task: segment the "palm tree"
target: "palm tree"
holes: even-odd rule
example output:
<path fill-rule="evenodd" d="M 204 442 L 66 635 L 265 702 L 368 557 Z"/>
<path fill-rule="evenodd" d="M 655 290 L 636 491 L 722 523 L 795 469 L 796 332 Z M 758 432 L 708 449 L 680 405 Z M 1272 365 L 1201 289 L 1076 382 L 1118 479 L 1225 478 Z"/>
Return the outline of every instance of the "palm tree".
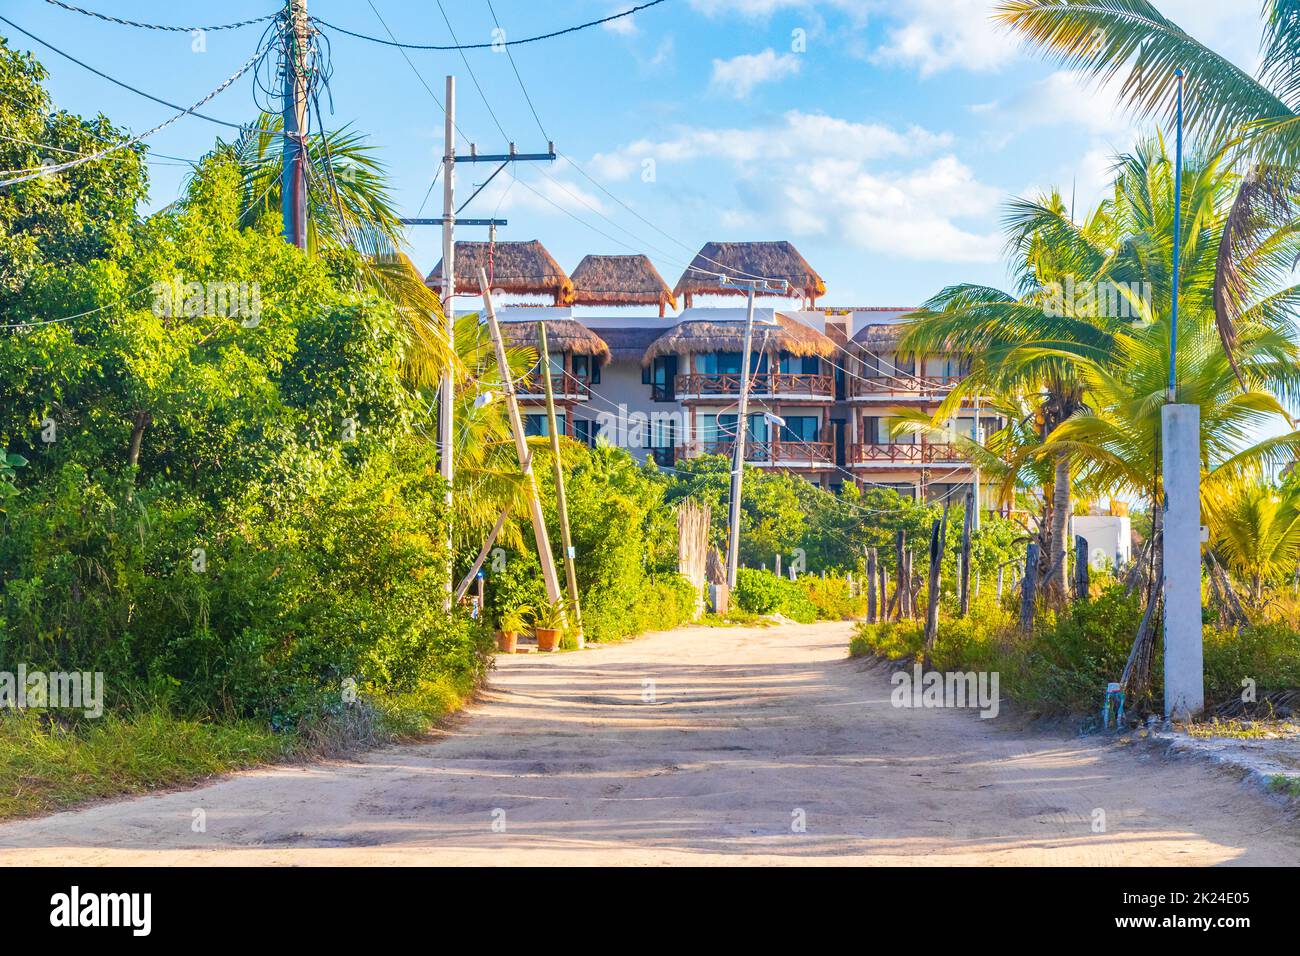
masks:
<path fill-rule="evenodd" d="M 1292 482 L 1281 487 L 1253 478 L 1234 482 L 1224 488 L 1213 505 L 1210 523 L 1212 548 L 1238 577 L 1247 583 L 1251 603 L 1258 607 L 1263 602 L 1265 585 L 1278 583 L 1295 571 L 1300 555 L 1300 486 Z"/>
<path fill-rule="evenodd" d="M 310 255 L 346 251 L 356 256 L 365 286 L 392 303 L 402 317 L 407 339 L 404 357 L 406 377 L 416 388 L 435 387 L 448 362 L 457 365 L 445 345 L 444 318 L 439 296 L 425 285 L 422 275 L 403 251 L 402 224 L 390 198 L 384 166 L 375 158 L 375 149 L 360 132 L 344 129 L 306 135 L 307 249 Z M 281 141 L 282 117 L 263 112 L 256 123 L 242 131 L 232 144 L 218 143 L 218 147 L 232 150 L 243 176 L 242 222 L 246 225 L 267 214 L 280 215 L 283 160 Z"/>
<path fill-rule="evenodd" d="M 1052 192 L 1033 200 L 1011 200 L 1005 220 L 1010 267 L 1017 283 L 1014 293 L 972 283 L 947 287 L 911 316 L 911 323 L 900 343 L 900 353 L 918 355 L 940 352 L 960 352 L 970 358 L 970 373 L 955 387 L 933 417 L 937 423 L 977 396 L 1000 396 L 1004 402 L 1033 397 L 1028 411 L 1041 441 L 1080 407 L 1082 392 L 1074 363 L 1049 347 L 1062 338 L 1076 347 L 1092 346 L 1104 351 L 1109 341 L 1088 312 L 1096 309 L 1071 301 L 1052 302 L 1056 292 L 1106 273 L 1113 241 L 1111 222 L 1104 204 L 1078 224 L 1072 221 L 1058 192 Z M 1068 587 L 1065 556 L 1071 500 L 1071 458 L 1063 449 L 1054 463 L 1039 527 L 1043 540 L 1041 571 L 1047 595 L 1063 601 Z"/>
<path fill-rule="evenodd" d="M 1051 57 L 1094 78 L 1122 77 L 1121 96 L 1139 116 L 1174 115 L 1176 70 L 1183 70 L 1187 127 L 1204 143 L 1236 143 L 1242 156 L 1254 164 L 1239 186 L 1228 225 L 1220 234 L 1214 304 L 1222 343 L 1231 352 L 1245 288 L 1236 270 L 1240 249 L 1258 246 L 1256 231 L 1282 219 L 1294 219 L 1300 161 L 1300 115 L 1292 104 L 1300 104 L 1300 5 L 1294 0 L 1265 0 L 1261 60 L 1258 75 L 1254 77 L 1206 46 L 1163 15 L 1150 0 L 1002 0 L 994 17 Z"/>

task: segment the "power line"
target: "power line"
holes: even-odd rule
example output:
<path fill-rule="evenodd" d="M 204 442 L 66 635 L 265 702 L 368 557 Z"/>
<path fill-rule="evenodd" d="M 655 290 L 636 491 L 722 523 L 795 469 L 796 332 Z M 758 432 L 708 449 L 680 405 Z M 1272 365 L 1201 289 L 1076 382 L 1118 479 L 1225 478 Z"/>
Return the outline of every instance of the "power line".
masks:
<path fill-rule="evenodd" d="M 155 284 L 151 284 L 115 301 L 103 306 L 73 315 L 52 319 L 42 320 L 31 322 L 0 325 L 4 329 L 19 329 L 32 328 L 62 323 L 102 312 L 117 307 L 138 297 L 142 294 L 153 289 Z"/>
<path fill-rule="evenodd" d="M 78 7 L 60 0 L 46 0 L 46 2 L 72 12 L 77 13 L 120 25 L 158 31 L 191 33 L 196 32 L 211 32 L 236 29 L 274 19 L 279 14 L 270 14 L 257 18 L 226 24 L 210 26 L 175 26 L 154 24 L 128 20 Z"/>
<path fill-rule="evenodd" d="M 459 45 L 458 39 L 442 4 L 442 0 L 437 0 L 437 5 L 452 38 L 458 44 L 456 48 L 459 52 L 462 60 L 480 97 L 488 111 L 494 123 L 504 139 L 509 141 L 509 137 L 505 132 L 499 120 L 487 99 L 474 71 L 464 51 Z"/>
<path fill-rule="evenodd" d="M 651 0 L 622 12 L 548 33 L 517 40 L 505 40 L 474 44 L 463 44 L 444 45 L 404 43 L 394 40 L 388 40 L 344 29 L 314 16 L 312 20 L 322 26 L 356 38 L 399 48 L 436 51 L 491 49 L 527 44 L 566 35 L 627 17 L 642 10 L 656 6 L 665 0 Z"/>
<path fill-rule="evenodd" d="M 543 140 L 550 141 L 550 138 L 546 131 L 520 74 L 509 46 L 505 46 L 505 51 L 522 92 L 542 135 Z M 503 30 L 496 14 L 491 0 L 486 0 L 489 11 L 498 30 Z"/>
<path fill-rule="evenodd" d="M 97 69 L 26 30 L 1 15 L 0 20 L 21 33 L 59 55 L 94 74 L 120 87 L 152 101 L 168 107 L 220 125 L 243 131 L 247 126 L 218 119 L 199 112 L 194 108 L 187 108 L 153 95 L 115 78 Z M 280 131 L 256 129 L 256 131 L 277 135 L 283 135 Z M 258 58 L 265 53 L 269 47 L 263 49 Z"/>
<path fill-rule="evenodd" d="M 98 159 L 133 145 L 171 125 L 187 114 L 195 115 L 194 110 L 210 101 L 228 88 L 259 61 L 271 47 L 267 46 L 257 51 L 234 73 L 213 90 L 188 109 L 181 107 L 177 114 L 151 129 L 105 149 L 64 163 L 26 169 L 0 170 L 0 175 L 15 174 L 13 178 L 0 180 L 0 186 L 7 186 L 58 173 Z"/>

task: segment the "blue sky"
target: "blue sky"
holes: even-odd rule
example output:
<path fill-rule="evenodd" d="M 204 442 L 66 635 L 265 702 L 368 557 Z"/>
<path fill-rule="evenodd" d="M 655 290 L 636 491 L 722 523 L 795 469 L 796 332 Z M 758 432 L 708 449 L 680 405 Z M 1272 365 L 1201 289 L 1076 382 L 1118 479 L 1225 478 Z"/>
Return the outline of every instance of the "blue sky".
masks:
<path fill-rule="evenodd" d="M 517 165 L 517 184 L 504 172 L 464 214 L 510 219 L 499 239 L 541 239 L 567 270 L 588 253 L 645 252 L 672 285 L 695 250 L 707 240 L 791 239 L 827 282 L 826 305 L 913 306 L 953 281 L 1004 283 L 998 226 L 1002 201 L 1056 184 L 1083 206 L 1099 197 L 1110 157 L 1140 132 L 1117 107 L 1112 90 L 1088 90 L 1073 77 L 1024 51 L 988 21 L 993 0 L 671 0 L 616 24 L 513 49 L 515 63 L 546 133 L 569 163 Z M 260 28 L 206 34 L 198 51 L 191 36 L 125 28 L 61 10 L 41 0 L 0 0 L 0 14 L 108 74 L 186 106 L 216 86 L 252 53 Z M 442 118 L 437 106 L 398 51 L 332 32 L 332 125 L 354 124 L 381 147 L 400 207 L 414 216 L 441 156 Z M 457 53 L 410 51 L 408 57 L 440 98 L 447 72 L 458 77 L 458 125 L 482 152 L 500 152 L 508 137 L 528 152 L 545 144 L 507 56 L 487 50 L 468 53 L 482 97 Z M 169 110 L 109 84 L 0 24 L 13 47 L 34 50 L 51 72 L 50 88 L 58 106 L 80 113 L 103 112 L 120 125 L 142 132 L 169 117 Z M 1254 66 L 1259 32 L 1258 0 L 1157 0 L 1161 11 L 1247 69 Z M 507 39 L 534 35 L 625 9 L 629 0 L 492 0 Z M 83 7 L 164 24 L 227 22 L 272 12 L 276 0 L 225 0 L 219 3 L 83 0 Z M 436 4 L 425 0 L 372 0 L 388 26 L 403 41 L 442 44 L 451 36 Z M 194 158 L 234 131 L 187 117 L 150 140 L 157 151 Z M 386 35 L 369 0 L 309 0 L 313 16 L 362 33 Z M 460 43 L 489 42 L 494 24 L 486 0 L 442 0 Z M 206 108 L 214 116 L 243 122 L 255 107 L 246 77 Z M 186 169 L 157 162 L 151 168 L 153 209 L 176 197 Z M 426 272 L 438 259 L 437 231 L 427 227 L 411 231 L 412 256 Z M 491 169 L 461 165 L 457 184 L 464 197 Z M 430 198 L 425 215 L 437 215 L 441 188 Z M 485 238 L 483 231 L 466 228 L 459 238 Z"/>

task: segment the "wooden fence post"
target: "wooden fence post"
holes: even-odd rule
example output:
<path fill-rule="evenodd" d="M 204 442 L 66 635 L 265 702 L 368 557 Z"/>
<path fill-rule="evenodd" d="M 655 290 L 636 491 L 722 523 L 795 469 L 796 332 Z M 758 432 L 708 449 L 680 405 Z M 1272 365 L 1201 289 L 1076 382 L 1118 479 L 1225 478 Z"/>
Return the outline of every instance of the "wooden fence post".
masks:
<path fill-rule="evenodd" d="M 1077 600 L 1085 601 L 1089 599 L 1090 591 L 1089 547 L 1086 539 L 1081 536 L 1075 536 L 1075 595 Z"/>
<path fill-rule="evenodd" d="M 1027 545 L 1025 571 L 1021 581 L 1022 589 L 1021 607 L 1019 624 L 1022 631 L 1027 632 L 1032 630 L 1034 613 L 1035 593 L 1040 548 L 1036 542 L 1031 542 Z"/>
<path fill-rule="evenodd" d="M 967 493 L 966 498 L 965 513 L 963 527 L 961 554 L 960 585 L 960 604 L 959 617 L 964 617 L 969 613 L 970 601 L 970 573 L 971 539 L 973 516 L 973 494 Z"/>
<path fill-rule="evenodd" d="M 867 553 L 866 577 L 867 583 L 867 619 L 869 623 L 877 623 L 877 578 L 878 572 L 877 559 L 877 552 L 875 548 L 870 548 Z"/>
<path fill-rule="evenodd" d="M 948 505 L 946 501 L 943 517 L 935 520 L 932 529 L 929 554 L 930 562 L 928 578 L 927 607 L 925 626 L 925 668 L 929 668 L 931 652 L 937 639 L 941 582 L 941 566 L 945 548 Z"/>

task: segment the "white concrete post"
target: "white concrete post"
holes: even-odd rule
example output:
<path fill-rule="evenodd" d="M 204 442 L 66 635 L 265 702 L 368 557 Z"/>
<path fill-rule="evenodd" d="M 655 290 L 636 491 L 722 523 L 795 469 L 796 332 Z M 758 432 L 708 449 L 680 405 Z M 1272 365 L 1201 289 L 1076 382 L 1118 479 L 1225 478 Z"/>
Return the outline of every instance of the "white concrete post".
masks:
<path fill-rule="evenodd" d="M 1164 675 L 1165 717 L 1183 720 L 1200 714 L 1204 707 L 1199 486 L 1200 458 L 1199 405 L 1169 404 L 1162 408 L 1162 456 L 1165 508 L 1163 535 L 1164 610 Z"/>

